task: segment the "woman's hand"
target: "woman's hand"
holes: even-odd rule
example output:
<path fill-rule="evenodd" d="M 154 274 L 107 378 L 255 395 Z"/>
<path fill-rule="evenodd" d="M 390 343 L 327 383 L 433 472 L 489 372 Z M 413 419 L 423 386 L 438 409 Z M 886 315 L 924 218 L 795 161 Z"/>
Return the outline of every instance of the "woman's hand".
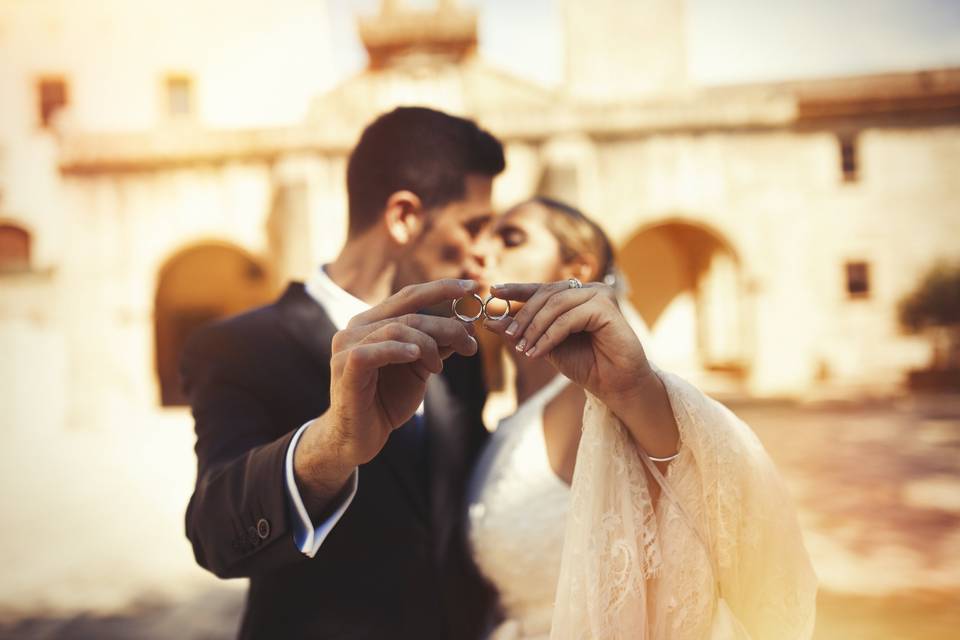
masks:
<path fill-rule="evenodd" d="M 494 285 L 491 292 L 495 297 L 524 303 L 514 317 L 485 323 L 486 327 L 499 334 L 518 351 L 531 358 L 547 358 L 567 377 L 605 401 L 608 397 L 630 392 L 640 380 L 653 373 L 639 340 L 619 310 L 612 288 L 600 283 L 588 283 L 579 288 L 572 288 L 569 281 L 551 283 L 513 284 Z"/>
<path fill-rule="evenodd" d="M 491 291 L 495 297 L 525 303 L 515 316 L 483 323 L 487 328 L 500 335 L 518 351 L 531 358 L 547 358 L 561 373 L 599 398 L 626 424 L 642 447 L 652 456 L 669 456 L 677 451 L 678 432 L 663 384 L 650 365 L 640 341 L 620 311 L 612 288 L 602 283 L 588 283 L 579 288 L 571 287 L 571 280 L 546 284 L 532 283 L 495 285 Z"/>

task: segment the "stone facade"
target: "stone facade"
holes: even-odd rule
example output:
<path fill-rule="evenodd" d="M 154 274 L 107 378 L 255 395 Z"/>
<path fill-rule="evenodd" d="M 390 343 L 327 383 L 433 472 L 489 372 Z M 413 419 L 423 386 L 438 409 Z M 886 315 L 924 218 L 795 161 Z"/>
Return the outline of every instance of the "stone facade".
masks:
<path fill-rule="evenodd" d="M 960 69 L 720 88 L 690 87 L 683 76 L 682 2 L 649 0 L 618 16 L 623 42 L 653 15 L 674 29 L 636 48 L 604 53 L 603 16 L 622 3 L 566 3 L 569 83 L 551 91 L 489 67 L 476 53 L 476 16 L 448 2 L 412 14 L 395 1 L 364 21 L 363 34 L 376 62 L 364 72 L 307 101 L 303 90 L 329 67 L 323 56 L 324 2 L 280 0 L 244 22 L 227 1 L 134 3 L 115 0 L 78 7 L 60 2 L 0 2 L 0 401 L 4 437 L 0 451 L 0 495 L 18 525 L 0 560 L 12 579 L 0 586 L 0 602 L 107 608 L 163 582 L 180 598 L 213 580 L 194 565 L 180 525 L 194 467 L 190 418 L 175 390 L 176 347 L 195 324 L 268 300 L 288 278 L 301 278 L 337 253 L 346 233 L 346 155 L 365 122 L 398 104 L 426 104 L 474 117 L 506 141 L 508 169 L 495 188 L 497 205 L 506 206 L 539 191 L 578 203 L 601 223 L 615 243 L 634 307 L 650 327 L 645 342 L 656 361 L 714 390 L 765 396 L 896 392 L 906 370 L 926 364 L 931 349 L 923 339 L 899 334 L 895 304 L 935 261 L 960 258 Z M 35 93 L 41 78 L 68 79 L 68 106 L 40 127 Z M 62 545 L 66 531 L 83 539 L 83 557 L 64 569 L 60 553 L 36 554 Z M 25 230 L 29 235 L 30 262 L 2 261 Z M 271 21 L 306 25 L 299 31 L 268 39 Z M 105 504 L 131 515 L 123 523 L 104 525 Z M 279 123 L 263 116 L 282 112 L 305 114 Z M 122 562 L 122 575 L 99 576 Z M 179 28 L 182 38 L 159 42 Z M 38 49 L 37 33 L 51 45 Z"/>
<path fill-rule="evenodd" d="M 609 77 L 602 91 L 584 90 L 582 65 L 566 90 L 545 90 L 487 66 L 475 53 L 475 21 L 447 2 L 390 30 L 399 8 L 386 2 L 383 15 L 366 18 L 364 34 L 375 40 L 377 65 L 311 101 L 302 125 L 220 128 L 199 120 L 128 127 L 112 133 L 98 121 L 83 127 L 82 87 L 61 128 L 39 131 L 20 116 L 21 127 L 5 126 L 2 219 L 30 231 L 34 247 L 30 271 L 0 275 L 0 333 L 3 337 L 6 407 L 13 407 L 17 422 L 34 411 L 35 398 L 20 388 L 42 380 L 66 392 L 64 398 L 44 407 L 52 424 L 87 426 L 160 405 L 155 307 L 164 269 L 190 248 L 228 246 L 256 265 L 271 294 L 288 278 L 303 278 L 313 266 L 334 256 L 345 235 L 344 171 L 347 151 L 366 121 L 396 104 L 429 104 L 475 117 L 506 141 L 509 167 L 496 189 L 497 204 L 506 205 L 539 190 L 570 199 L 598 219 L 616 243 L 635 305 L 651 326 L 650 349 L 659 361 L 719 388 L 763 395 L 799 395 L 825 389 L 891 392 L 899 386 L 906 369 L 924 365 L 930 349 L 922 339 L 899 335 L 895 305 L 935 260 L 960 258 L 960 70 L 721 88 L 699 88 L 663 81 L 670 59 L 638 74 L 618 97 Z M 569 56 L 597 61 L 599 41 L 587 23 L 571 42 Z M 858 297 L 847 292 L 846 263 L 866 263 L 870 291 Z M 856 176 L 844 176 L 842 140 L 852 140 Z M 656 10 L 683 14 L 673 3 L 659 2 Z M 441 31 L 450 24 L 448 37 L 422 38 Z M 641 11 L 623 18 L 642 22 Z"/>

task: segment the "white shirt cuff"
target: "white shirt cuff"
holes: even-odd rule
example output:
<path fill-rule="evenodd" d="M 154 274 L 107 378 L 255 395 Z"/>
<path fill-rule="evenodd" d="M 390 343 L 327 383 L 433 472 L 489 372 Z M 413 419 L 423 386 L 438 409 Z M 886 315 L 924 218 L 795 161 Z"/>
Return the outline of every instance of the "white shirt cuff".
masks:
<path fill-rule="evenodd" d="M 291 440 L 286 454 L 285 465 L 286 486 L 288 498 L 293 505 L 296 516 L 293 523 L 294 539 L 297 547 L 302 553 L 311 558 L 315 556 L 323 542 L 341 518 L 355 497 L 358 485 L 358 469 L 354 470 L 350 478 L 350 492 L 333 514 L 321 523 L 315 525 L 310 519 L 297 486 L 293 467 L 294 451 L 304 430 L 309 426 L 309 422 L 300 427 Z"/>

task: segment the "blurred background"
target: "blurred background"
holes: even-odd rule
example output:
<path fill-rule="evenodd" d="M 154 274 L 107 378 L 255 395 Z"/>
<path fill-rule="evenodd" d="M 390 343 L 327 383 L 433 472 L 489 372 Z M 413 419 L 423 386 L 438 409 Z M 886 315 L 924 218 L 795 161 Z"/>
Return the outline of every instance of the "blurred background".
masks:
<path fill-rule="evenodd" d="M 821 586 L 816 638 L 954 638 L 960 621 L 960 4 L 953 0 L 523 0 L 165 0 L 0 0 L 0 505 L 0 638 L 229 638 L 235 630 L 245 583 L 219 581 L 196 566 L 183 531 L 183 512 L 195 479 L 192 422 L 177 380 L 178 349 L 197 325 L 270 301 L 288 279 L 299 279 L 335 255 L 346 234 L 346 156 L 365 123 L 397 104 L 425 104 L 473 117 L 505 142 L 508 164 L 494 195 L 501 207 L 538 192 L 579 204 L 611 234 L 636 308 L 651 329 L 647 347 L 660 366 L 680 372 L 729 404 L 754 427 L 792 487 Z"/>

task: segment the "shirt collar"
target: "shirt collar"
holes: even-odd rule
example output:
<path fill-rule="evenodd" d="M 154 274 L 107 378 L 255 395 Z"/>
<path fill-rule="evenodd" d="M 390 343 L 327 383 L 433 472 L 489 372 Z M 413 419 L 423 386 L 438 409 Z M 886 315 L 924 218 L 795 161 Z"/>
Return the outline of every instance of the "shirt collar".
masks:
<path fill-rule="evenodd" d="M 327 313 L 336 329 L 341 330 L 347 326 L 351 318 L 370 309 L 371 305 L 348 292 L 335 283 L 326 272 L 326 265 L 322 265 L 315 270 L 305 286 L 307 292 Z"/>

